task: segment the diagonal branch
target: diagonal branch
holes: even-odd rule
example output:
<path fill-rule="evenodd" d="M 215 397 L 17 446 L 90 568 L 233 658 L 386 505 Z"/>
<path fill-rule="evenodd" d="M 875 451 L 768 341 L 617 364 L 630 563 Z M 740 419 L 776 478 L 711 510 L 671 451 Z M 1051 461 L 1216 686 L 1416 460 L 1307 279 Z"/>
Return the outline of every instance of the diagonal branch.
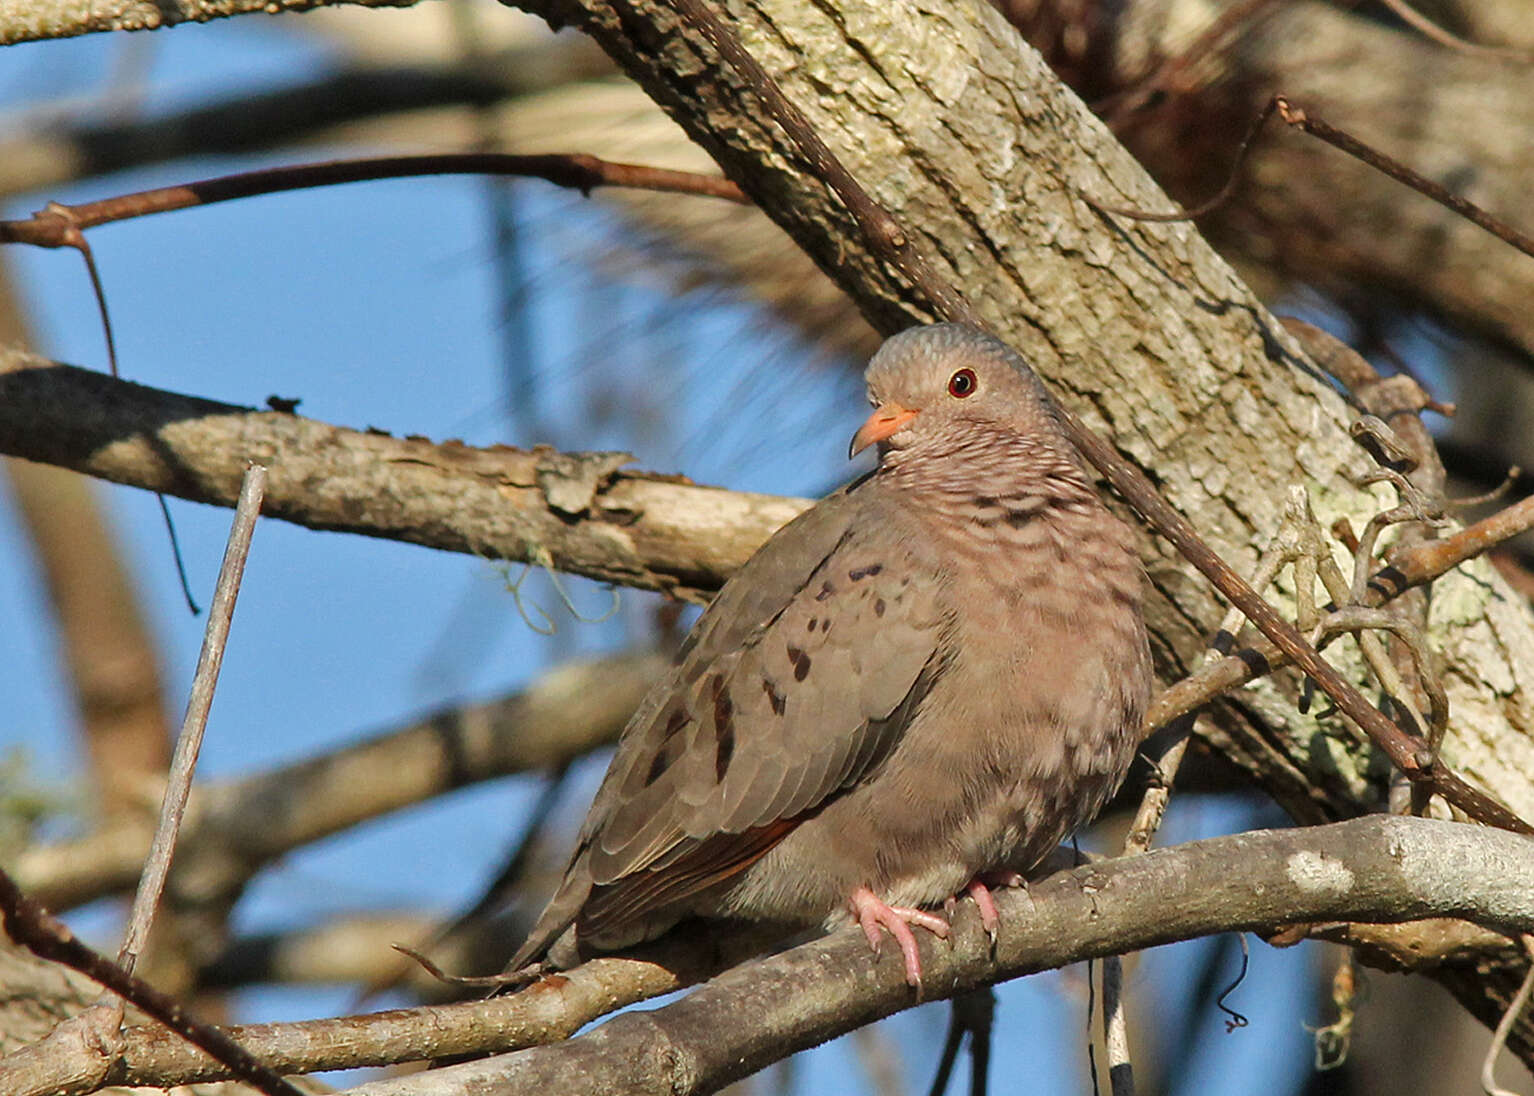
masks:
<path fill-rule="evenodd" d="M 9 937 L 42 958 L 56 961 L 88 975 L 227 1067 L 234 1077 L 246 1081 L 269 1096 L 305 1096 L 302 1092 L 236 1040 L 220 1030 L 196 1020 L 178 1000 L 159 991 L 84 944 L 33 899 L 23 893 L 5 872 L 0 870 L 0 919 Z M 114 1028 L 121 1014 L 111 1013 L 110 1021 Z"/>
<path fill-rule="evenodd" d="M 208 782 L 195 789 L 177 860 L 181 868 L 197 875 L 200 895 L 234 895 L 259 868 L 294 849 L 360 823 L 474 783 L 519 772 L 556 767 L 614 740 L 668 659 L 653 653 L 626 653 L 562 665 L 517 694 L 496 701 L 431 713 L 412 725 L 372 737 L 331 753 L 224 783 Z M 11 868 L 21 886 L 51 908 L 65 909 L 133 887 L 149 847 L 152 829 L 147 819 L 121 818 L 79 838 L 23 850 Z"/>

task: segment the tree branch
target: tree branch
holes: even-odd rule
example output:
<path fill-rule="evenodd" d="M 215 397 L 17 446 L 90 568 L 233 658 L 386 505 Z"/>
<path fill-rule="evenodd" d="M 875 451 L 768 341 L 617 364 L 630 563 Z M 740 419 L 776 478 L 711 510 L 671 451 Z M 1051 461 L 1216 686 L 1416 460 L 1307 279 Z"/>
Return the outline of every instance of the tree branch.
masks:
<path fill-rule="evenodd" d="M 923 937 L 924 1000 L 947 997 L 978 986 L 1102 956 L 1225 931 L 1266 931 L 1294 921 L 1387 923 L 1451 916 L 1516 932 L 1534 929 L 1534 842 L 1515 835 L 1436 820 L 1377 815 L 1321 827 L 1239 834 L 1092 864 L 996 896 L 1003 921 L 993 956 L 977 917 L 962 906 L 950 945 Z M 568 1043 L 361 1087 L 356 1096 L 461 1096 L 477 1084 L 548 1086 L 551 1091 L 706 1092 L 789 1054 L 918 1003 L 905 983 L 900 957 L 890 950 L 876 961 L 854 927 L 726 972 L 678 1003 L 651 1013 L 628 1013 Z M 243 1025 L 229 1032 L 277 1070 L 301 1072 L 504 1050 L 559 1040 L 615 1008 L 705 979 L 764 945 L 763 937 L 701 929 L 674 935 L 628 957 L 604 957 L 506 998 L 293 1024 Z M 152 1029 L 129 1029 L 122 1057 L 110 1076 L 115 1083 L 169 1085 L 221 1077 L 216 1065 Z M 69 1088 L 70 1063 L 57 1061 L 17 1096 Z"/>
<path fill-rule="evenodd" d="M 223 1031 L 196 1020 L 177 999 L 158 990 L 79 941 L 70 930 L 17 887 L 7 874 L 0 870 L 0 920 L 11 939 L 43 958 L 53 960 L 80 971 L 153 1017 L 182 1039 L 216 1058 L 237 1077 L 271 1096 L 305 1096 L 298 1089 Z M 123 1013 L 109 1010 L 105 1014 L 97 1013 L 93 1019 L 106 1021 L 107 1030 L 99 1033 L 99 1042 L 110 1041 Z M 20 1080 L 15 1071 L 7 1067 L 6 1090 L 14 1091 L 13 1083 Z M 86 1020 L 84 1013 L 74 1019 Z"/>
<path fill-rule="evenodd" d="M 25 3 L 6 5 L 0 12 L 0 46 L 101 32 L 152 30 L 188 22 L 204 22 L 235 15 L 309 10 L 343 3 L 374 7 L 410 7 L 415 0 L 152 0 L 29 0 Z"/>
<path fill-rule="evenodd" d="M 960 914 L 951 946 L 922 937 L 925 999 L 946 997 L 981 985 L 1079 961 L 1223 931 L 1265 930 L 1289 920 L 1391 921 L 1441 914 L 1475 917 L 1514 930 L 1534 917 L 1534 843 L 1518 836 L 1429 820 L 1375 816 L 1314 829 L 1264 831 L 1208 840 L 1065 872 L 997 898 L 1004 922 L 992 958 L 977 916 Z M 460 1096 L 489 1081 L 513 1091 L 636 1093 L 708 1093 L 777 1059 L 916 1004 L 893 950 L 871 963 L 862 935 L 853 928 L 727 973 L 677 1003 L 652 1012 L 630 1012 L 568 1043 L 410 1078 L 412 1096 Z M 353 1096 L 403 1096 L 404 1082 L 383 1081 L 353 1089 Z"/>
<path fill-rule="evenodd" d="M 309 527 L 390 538 L 437 548 L 535 564 L 696 601 L 719 586 L 770 534 L 809 505 L 804 501 L 700 487 L 681 478 L 619 471 L 628 454 L 531 452 L 500 446 L 485 448 L 350 430 L 292 414 L 259 411 L 171 393 L 0 349 L 0 452 L 191 500 L 232 507 L 247 460 L 272 467 L 264 514 Z"/>
<path fill-rule="evenodd" d="M 232 896 L 265 864 L 291 850 L 374 817 L 486 779 L 559 765 L 613 740 L 668 660 L 660 655 L 646 653 L 611 656 L 560 666 L 518 695 L 489 703 L 439 711 L 408 727 L 372 738 L 337 752 L 228 783 L 205 783 L 194 789 L 172 883 L 183 873 L 196 874 L 198 893 Z M 78 839 L 27 849 L 16 858 L 13 873 L 22 888 L 56 911 L 132 888 L 153 835 L 151 819 L 122 819 Z"/>
<path fill-rule="evenodd" d="M 0 220 L 0 244 L 18 243 L 47 248 L 78 247 L 79 233 L 86 228 L 157 214 L 296 190 L 376 180 L 459 174 L 535 178 L 588 195 L 597 188 L 612 187 L 707 197 L 748 204 L 736 184 L 715 174 L 694 173 L 606 160 L 580 153 L 553 153 L 530 155 L 476 152 L 452 152 L 336 160 L 251 170 L 70 205 L 53 202 L 27 219 Z"/>

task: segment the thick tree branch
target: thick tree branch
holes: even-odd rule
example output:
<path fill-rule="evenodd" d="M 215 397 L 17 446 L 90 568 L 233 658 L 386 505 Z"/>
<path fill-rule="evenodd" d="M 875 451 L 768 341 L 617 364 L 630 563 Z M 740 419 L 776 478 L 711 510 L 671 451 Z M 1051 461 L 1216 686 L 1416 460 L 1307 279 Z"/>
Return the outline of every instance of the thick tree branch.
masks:
<path fill-rule="evenodd" d="M 992 958 L 977 916 L 959 916 L 952 947 L 923 938 L 924 998 L 946 997 L 989 982 L 1219 931 L 1264 929 L 1289 920 L 1390 921 L 1445 913 L 1476 916 L 1512 930 L 1534 914 L 1534 843 L 1520 837 L 1427 820 L 1375 816 L 1311 830 L 1265 831 L 1209 840 L 1057 874 L 1021 893 L 1008 891 L 999 901 L 1004 923 Z M 873 964 L 859 932 L 848 930 L 760 962 L 733 969 L 677 1003 L 653 1012 L 628 1013 L 566 1044 L 413 1077 L 412 1096 L 457 1096 L 491 1081 L 512 1091 L 635 1093 L 708 1093 L 773 1061 L 917 1003 L 892 950 Z M 407 1091 L 401 1082 L 384 1081 L 354 1089 L 354 1096 L 395 1096 Z"/>
<path fill-rule="evenodd" d="M 366 820 L 476 782 L 518 772 L 555 767 L 613 740 L 668 659 L 655 654 L 627 654 L 562 665 L 520 694 L 486 704 L 440 711 L 409 727 L 363 741 L 347 749 L 228 783 L 203 783 L 194 790 L 171 885 L 193 886 L 204 899 L 218 894 L 230 901 L 256 870 L 289 851 Z M 116 820 L 103 829 L 74 840 L 29 849 L 18 855 L 12 871 L 21 886 L 51 909 L 60 910 L 133 887 L 153 836 L 151 818 Z"/>
<path fill-rule="evenodd" d="M 977 916 L 962 908 L 951 945 L 923 937 L 924 1001 L 1098 956 L 1229 930 L 1265 931 L 1294 921 L 1389 923 L 1432 917 L 1460 918 L 1510 931 L 1534 930 L 1534 842 L 1519 836 L 1441 821 L 1379 815 L 1321 827 L 1248 833 L 1202 841 L 1068 871 L 997 897 L 1003 920 L 993 959 Z M 727 971 L 681 1002 L 652 1013 L 631 1013 L 569 1043 L 362 1087 L 367 1096 L 459 1096 L 478 1084 L 512 1084 L 515 1091 L 706 1092 L 800 1049 L 916 1004 L 893 949 L 874 961 L 859 930 L 850 929 Z M 240 1042 L 278 1070 L 297 1072 L 496 1051 L 559 1040 L 616 1007 L 708 978 L 763 942 L 700 929 L 645 949 L 645 959 L 606 957 L 502 999 L 293 1024 L 247 1025 L 230 1029 Z M 220 1077 L 215 1064 L 150 1029 L 133 1029 L 110 1076 L 118 1083 L 166 1085 Z M 37 1076 L 25 1093 L 71 1089 L 72 1065 L 56 1061 L 49 1077 Z"/>
<path fill-rule="evenodd" d="M 264 514 L 312 528 L 361 533 L 493 558 L 522 561 L 696 601 L 718 587 L 771 533 L 806 507 L 807 502 L 696 486 L 680 478 L 618 471 L 631 457 L 613 453 L 564 454 L 497 447 L 483 448 L 350 430 L 287 413 L 258 411 L 158 390 L 18 353 L 0 351 L 0 451 L 195 501 L 232 506 L 247 460 L 269 464 L 272 473 Z"/>

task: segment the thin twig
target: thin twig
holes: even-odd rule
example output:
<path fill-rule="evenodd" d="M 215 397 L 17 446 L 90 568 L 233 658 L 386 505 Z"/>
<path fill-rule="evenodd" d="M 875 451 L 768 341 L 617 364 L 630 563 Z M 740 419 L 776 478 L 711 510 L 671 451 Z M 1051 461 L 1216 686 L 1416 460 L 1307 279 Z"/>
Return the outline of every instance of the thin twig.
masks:
<path fill-rule="evenodd" d="M 1105 204 L 1079 191 L 1078 195 L 1091 207 L 1101 212 L 1152 223 L 1162 223 L 1192 220 L 1213 211 L 1230 198 L 1239 183 L 1242 167 L 1260 133 L 1275 112 L 1289 125 L 1320 139 L 1449 209 L 1525 254 L 1534 256 L 1534 239 L 1484 210 L 1396 160 L 1293 104 L 1288 98 L 1280 94 L 1272 97 L 1264 107 L 1238 147 L 1234 163 L 1226 182 L 1212 198 L 1190 210 L 1170 213 L 1159 213 Z"/>
<path fill-rule="evenodd" d="M 718 176 L 607 161 L 584 154 L 519 155 L 487 153 L 447 153 L 313 163 L 258 170 L 132 193 L 73 206 L 52 203 L 26 220 L 0 221 L 0 243 L 25 243 L 43 247 L 80 246 L 75 238 L 84 229 L 111 222 L 238 199 L 307 188 L 373 180 L 447 174 L 508 175 L 534 177 L 587 194 L 595 188 L 611 186 L 712 197 L 749 205 L 749 201 L 732 181 Z"/>
<path fill-rule="evenodd" d="M 1134 1096 L 1135 1089 L 1124 1002 L 1122 960 L 1118 955 L 1104 956 L 1102 973 L 1104 1040 L 1112 1096 Z"/>
<path fill-rule="evenodd" d="M 1165 213 L 1156 213 L 1102 203 L 1079 190 L 1078 194 L 1088 205 L 1102 213 L 1122 216 L 1133 220 L 1154 223 L 1169 223 L 1194 220 L 1214 211 L 1228 201 L 1236 191 L 1242 178 L 1242 169 L 1259 135 L 1278 108 L 1276 101 L 1270 99 L 1249 128 L 1238 146 L 1226 181 L 1212 197 L 1190 209 Z"/>
<path fill-rule="evenodd" d="M 1154 763 L 1155 773 L 1142 798 L 1125 840 L 1123 850 L 1126 855 L 1147 852 L 1163 820 L 1177 772 L 1185 755 L 1194 721 L 1191 713 L 1181 716 L 1183 723 L 1175 732 L 1175 740 Z"/>
<path fill-rule="evenodd" d="M 1396 596 L 1407 588 L 1425 584 L 1463 562 L 1479 555 L 1534 526 L 1534 496 L 1529 496 L 1449 536 L 1387 555 L 1387 565 L 1369 580 L 1370 591 L 1382 595 L 1381 600 Z"/>
<path fill-rule="evenodd" d="M 1451 536 L 1392 553 L 1386 565 L 1370 579 L 1366 602 L 1371 606 L 1382 605 L 1414 587 L 1425 586 L 1457 566 L 1534 526 L 1534 497 L 1530 497 Z M 1256 643 L 1205 667 L 1163 690 L 1154 699 L 1147 714 L 1146 727 L 1152 731 L 1198 709 L 1219 696 L 1273 670 L 1291 663 L 1272 643 Z"/>
<path fill-rule="evenodd" d="M 1451 210 L 1527 255 L 1534 256 L 1534 239 L 1410 168 L 1299 107 L 1282 94 L 1274 97 L 1280 117 L 1286 123 L 1320 139 Z"/>
<path fill-rule="evenodd" d="M 1534 962 L 1530 966 L 1519 989 L 1500 1019 L 1482 1064 L 1480 1082 L 1487 1096 L 1517 1096 L 1517 1094 L 1498 1086 L 1495 1079 L 1495 1065 L 1497 1056 L 1505 1046 L 1512 1028 L 1524 1011 L 1534 988 Z M 1534 936 L 1525 935 L 1521 937 L 1527 958 L 1534 960 Z"/>
<path fill-rule="evenodd" d="M 146 942 L 171 863 L 222 662 L 236 600 L 265 490 L 267 467 L 251 463 L 244 478 L 206 626 L 181 732 L 176 742 L 158 824 L 135 898 L 118 960 L 124 971 L 130 974 Z"/>
<path fill-rule="evenodd" d="M 1528 52 L 1509 48 L 1489 46 L 1474 43 L 1455 35 L 1427 18 L 1403 0 L 1381 0 L 1384 4 L 1404 22 L 1432 41 L 1451 49 L 1467 54 L 1502 58 L 1527 62 L 1534 59 Z"/>
<path fill-rule="evenodd" d="M 60 962 L 90 977 L 186 1039 L 225 1066 L 233 1077 L 252 1085 L 270 1096 L 306 1096 L 300 1090 L 269 1068 L 223 1032 L 192 1018 L 178 1001 L 128 973 L 124 969 L 78 940 L 71 931 L 19 888 L 5 871 L 0 870 L 0 917 L 10 938 L 44 959 Z"/>
<path fill-rule="evenodd" d="M 1475 495 L 1446 499 L 1445 507 L 1457 510 L 1476 507 L 1498 501 L 1510 492 L 1522 476 L 1522 469 L 1516 465 L 1512 465 L 1508 469 L 1502 481 L 1490 490 Z"/>

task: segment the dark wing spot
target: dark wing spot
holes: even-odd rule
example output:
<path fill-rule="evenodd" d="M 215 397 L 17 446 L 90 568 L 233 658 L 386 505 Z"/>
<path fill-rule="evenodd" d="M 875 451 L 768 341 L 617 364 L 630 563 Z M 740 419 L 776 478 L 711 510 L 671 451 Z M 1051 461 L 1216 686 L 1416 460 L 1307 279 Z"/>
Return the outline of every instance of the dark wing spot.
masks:
<path fill-rule="evenodd" d="M 855 582 L 878 574 L 882 571 L 882 565 L 878 564 L 871 564 L 865 567 L 854 569 L 848 572 L 848 576 L 850 580 Z"/>
<path fill-rule="evenodd" d="M 682 731 L 691 720 L 689 715 L 684 709 L 678 708 L 673 711 L 668 721 L 662 736 L 662 746 L 666 745 Z"/>
<path fill-rule="evenodd" d="M 814 632 L 818 626 L 818 618 L 811 617 L 807 624 L 807 631 Z"/>
<path fill-rule="evenodd" d="M 724 682 L 723 675 L 715 675 L 711 684 L 714 697 L 714 725 L 716 744 L 716 780 L 722 781 L 732 758 L 735 745 L 735 736 L 733 724 L 733 703 Z"/>
<path fill-rule="evenodd" d="M 682 755 L 682 740 L 678 738 L 671 738 L 664 741 L 656 754 L 646 775 L 645 783 L 646 787 L 654 784 L 675 762 Z"/>
<path fill-rule="evenodd" d="M 683 744 L 679 734 L 692 720 L 685 710 L 679 708 L 673 711 L 666 725 L 655 756 L 647 773 L 644 783 L 646 787 L 653 785 L 681 755 Z"/>
<path fill-rule="evenodd" d="M 787 654 L 793 669 L 795 681 L 804 681 L 811 669 L 811 660 L 807 653 L 800 649 L 789 645 L 787 649 Z"/>
<path fill-rule="evenodd" d="M 834 594 L 835 590 L 830 581 L 825 581 L 816 596 L 816 601 L 824 601 Z"/>
<path fill-rule="evenodd" d="M 716 782 L 722 782 L 725 778 L 730 763 L 732 759 L 735 745 L 735 737 L 733 723 L 716 727 Z"/>
<path fill-rule="evenodd" d="M 731 722 L 733 711 L 733 702 L 726 688 L 723 676 L 716 674 L 711 681 L 711 687 L 714 704 L 714 718 L 716 729 Z"/>
<path fill-rule="evenodd" d="M 886 613 L 886 604 L 883 598 L 876 598 L 873 604 L 873 608 L 876 616 L 881 617 Z"/>
<path fill-rule="evenodd" d="M 770 679 L 764 678 L 762 682 L 763 688 L 768 698 L 773 711 L 777 716 L 782 716 L 786 709 L 786 697 L 778 692 L 774 684 Z"/>

